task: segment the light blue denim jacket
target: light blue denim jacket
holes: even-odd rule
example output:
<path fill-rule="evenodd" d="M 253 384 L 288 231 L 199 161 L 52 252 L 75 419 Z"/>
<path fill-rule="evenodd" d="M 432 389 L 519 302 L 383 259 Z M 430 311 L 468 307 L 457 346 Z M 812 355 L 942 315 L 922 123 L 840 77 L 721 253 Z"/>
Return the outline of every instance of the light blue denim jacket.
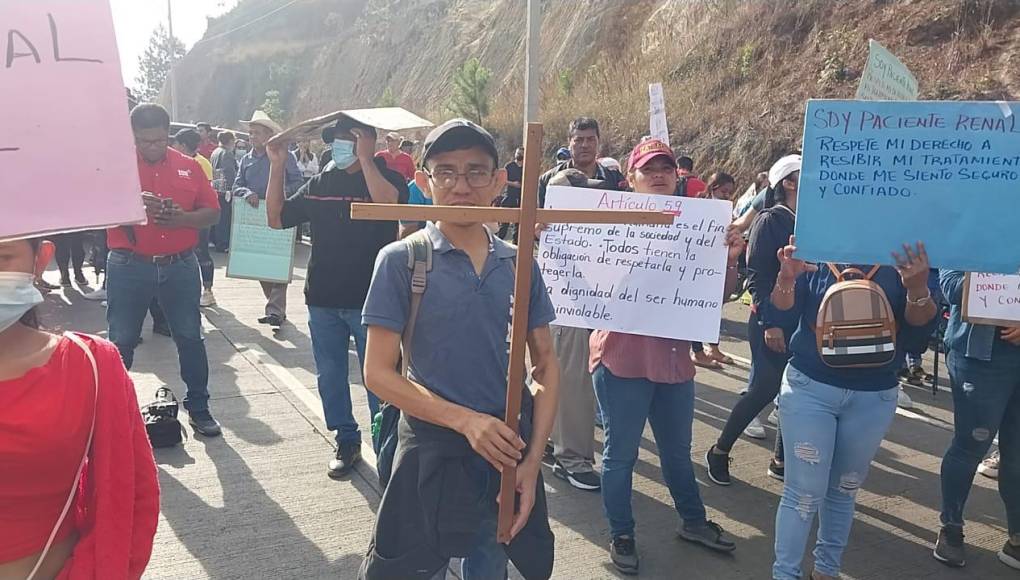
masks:
<path fill-rule="evenodd" d="M 962 319 L 962 308 L 965 279 L 965 273 L 961 271 L 945 270 L 940 270 L 940 285 L 946 300 L 951 306 L 951 317 L 948 324 L 945 337 L 945 343 L 948 349 L 955 351 L 967 357 L 985 361 L 991 361 L 993 347 L 998 329 L 994 326 L 968 323 Z"/>

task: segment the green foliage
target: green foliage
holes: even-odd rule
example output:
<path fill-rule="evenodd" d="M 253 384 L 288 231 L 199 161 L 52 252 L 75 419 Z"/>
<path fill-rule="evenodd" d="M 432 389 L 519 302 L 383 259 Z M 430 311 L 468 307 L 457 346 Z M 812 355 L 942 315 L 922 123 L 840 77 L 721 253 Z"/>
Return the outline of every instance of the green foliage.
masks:
<path fill-rule="evenodd" d="M 823 41 L 823 68 L 819 75 L 819 84 L 824 85 L 844 82 L 851 79 L 853 75 L 849 67 L 848 63 L 851 58 L 857 39 L 852 30 L 848 25 L 823 34 L 821 37 Z"/>
<path fill-rule="evenodd" d="M 165 84 L 171 67 L 171 62 L 181 59 L 186 53 L 183 43 L 178 39 L 174 37 L 172 44 L 173 53 L 171 53 L 171 44 L 167 30 L 160 24 L 153 32 L 144 54 L 139 57 L 139 72 L 135 79 L 135 86 L 133 91 L 141 102 L 153 102 L 157 99 Z"/>
<path fill-rule="evenodd" d="M 482 125 L 489 111 L 489 104 L 488 85 L 491 74 L 489 70 L 481 65 L 477 58 L 471 58 L 455 72 L 453 79 L 454 91 L 447 105 L 448 110 L 455 115 L 473 120 Z"/>
<path fill-rule="evenodd" d="M 275 121 L 282 122 L 285 117 L 286 112 L 282 107 L 280 95 L 280 91 L 273 89 L 265 92 L 265 100 L 259 108 Z"/>
<path fill-rule="evenodd" d="M 394 107 L 398 106 L 397 100 L 390 87 L 386 87 L 382 94 L 377 102 L 377 107 Z"/>
<path fill-rule="evenodd" d="M 572 70 L 568 69 L 560 70 L 557 76 L 557 83 L 561 96 L 568 97 L 573 96 L 574 86 L 574 75 Z"/>
<path fill-rule="evenodd" d="M 737 70 L 738 74 L 741 79 L 747 79 L 752 75 L 753 71 L 755 48 L 753 43 L 748 42 L 740 48 L 737 59 Z"/>

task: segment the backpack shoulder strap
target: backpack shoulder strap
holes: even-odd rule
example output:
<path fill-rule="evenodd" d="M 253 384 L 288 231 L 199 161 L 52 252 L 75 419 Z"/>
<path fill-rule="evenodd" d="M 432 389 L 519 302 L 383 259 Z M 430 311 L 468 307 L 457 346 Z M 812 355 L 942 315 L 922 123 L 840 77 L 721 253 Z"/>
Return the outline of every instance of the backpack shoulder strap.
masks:
<path fill-rule="evenodd" d="M 420 230 L 404 239 L 408 250 L 408 268 L 411 272 L 411 296 L 409 316 L 401 338 L 402 360 L 402 372 L 406 377 L 410 364 L 411 344 L 422 297 L 427 286 L 427 276 L 432 267 L 432 245 L 424 230 Z"/>
<path fill-rule="evenodd" d="M 865 280 L 871 280 L 881 267 L 880 265 L 874 265 L 872 268 L 864 277 Z"/>
<path fill-rule="evenodd" d="M 832 263 L 826 263 L 829 269 L 835 277 L 837 282 L 843 282 L 843 275 L 837 267 Z"/>

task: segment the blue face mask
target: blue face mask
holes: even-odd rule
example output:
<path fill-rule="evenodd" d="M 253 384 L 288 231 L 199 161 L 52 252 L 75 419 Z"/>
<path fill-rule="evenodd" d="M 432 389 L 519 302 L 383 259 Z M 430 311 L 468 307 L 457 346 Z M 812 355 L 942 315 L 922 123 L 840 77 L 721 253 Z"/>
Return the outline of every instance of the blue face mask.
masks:
<path fill-rule="evenodd" d="M 32 273 L 0 272 L 0 332 L 5 331 L 19 321 L 23 315 L 37 305 L 43 302 L 43 297 L 34 285 L 35 277 Z"/>
<path fill-rule="evenodd" d="M 355 142 L 346 140 L 335 139 L 331 145 L 333 163 L 341 170 L 346 169 L 352 165 L 357 161 L 357 157 L 354 152 L 355 146 Z"/>

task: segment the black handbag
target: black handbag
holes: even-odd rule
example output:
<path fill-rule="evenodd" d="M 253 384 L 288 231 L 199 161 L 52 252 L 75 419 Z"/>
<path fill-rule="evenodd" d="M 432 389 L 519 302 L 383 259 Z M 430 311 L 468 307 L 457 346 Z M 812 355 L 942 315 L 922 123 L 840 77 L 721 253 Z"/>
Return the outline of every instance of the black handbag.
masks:
<path fill-rule="evenodd" d="M 155 401 L 142 408 L 142 414 L 147 434 L 152 448 L 171 447 L 180 444 L 183 440 L 184 428 L 178 419 L 179 407 L 179 402 L 168 387 L 160 387 L 155 394 Z"/>

